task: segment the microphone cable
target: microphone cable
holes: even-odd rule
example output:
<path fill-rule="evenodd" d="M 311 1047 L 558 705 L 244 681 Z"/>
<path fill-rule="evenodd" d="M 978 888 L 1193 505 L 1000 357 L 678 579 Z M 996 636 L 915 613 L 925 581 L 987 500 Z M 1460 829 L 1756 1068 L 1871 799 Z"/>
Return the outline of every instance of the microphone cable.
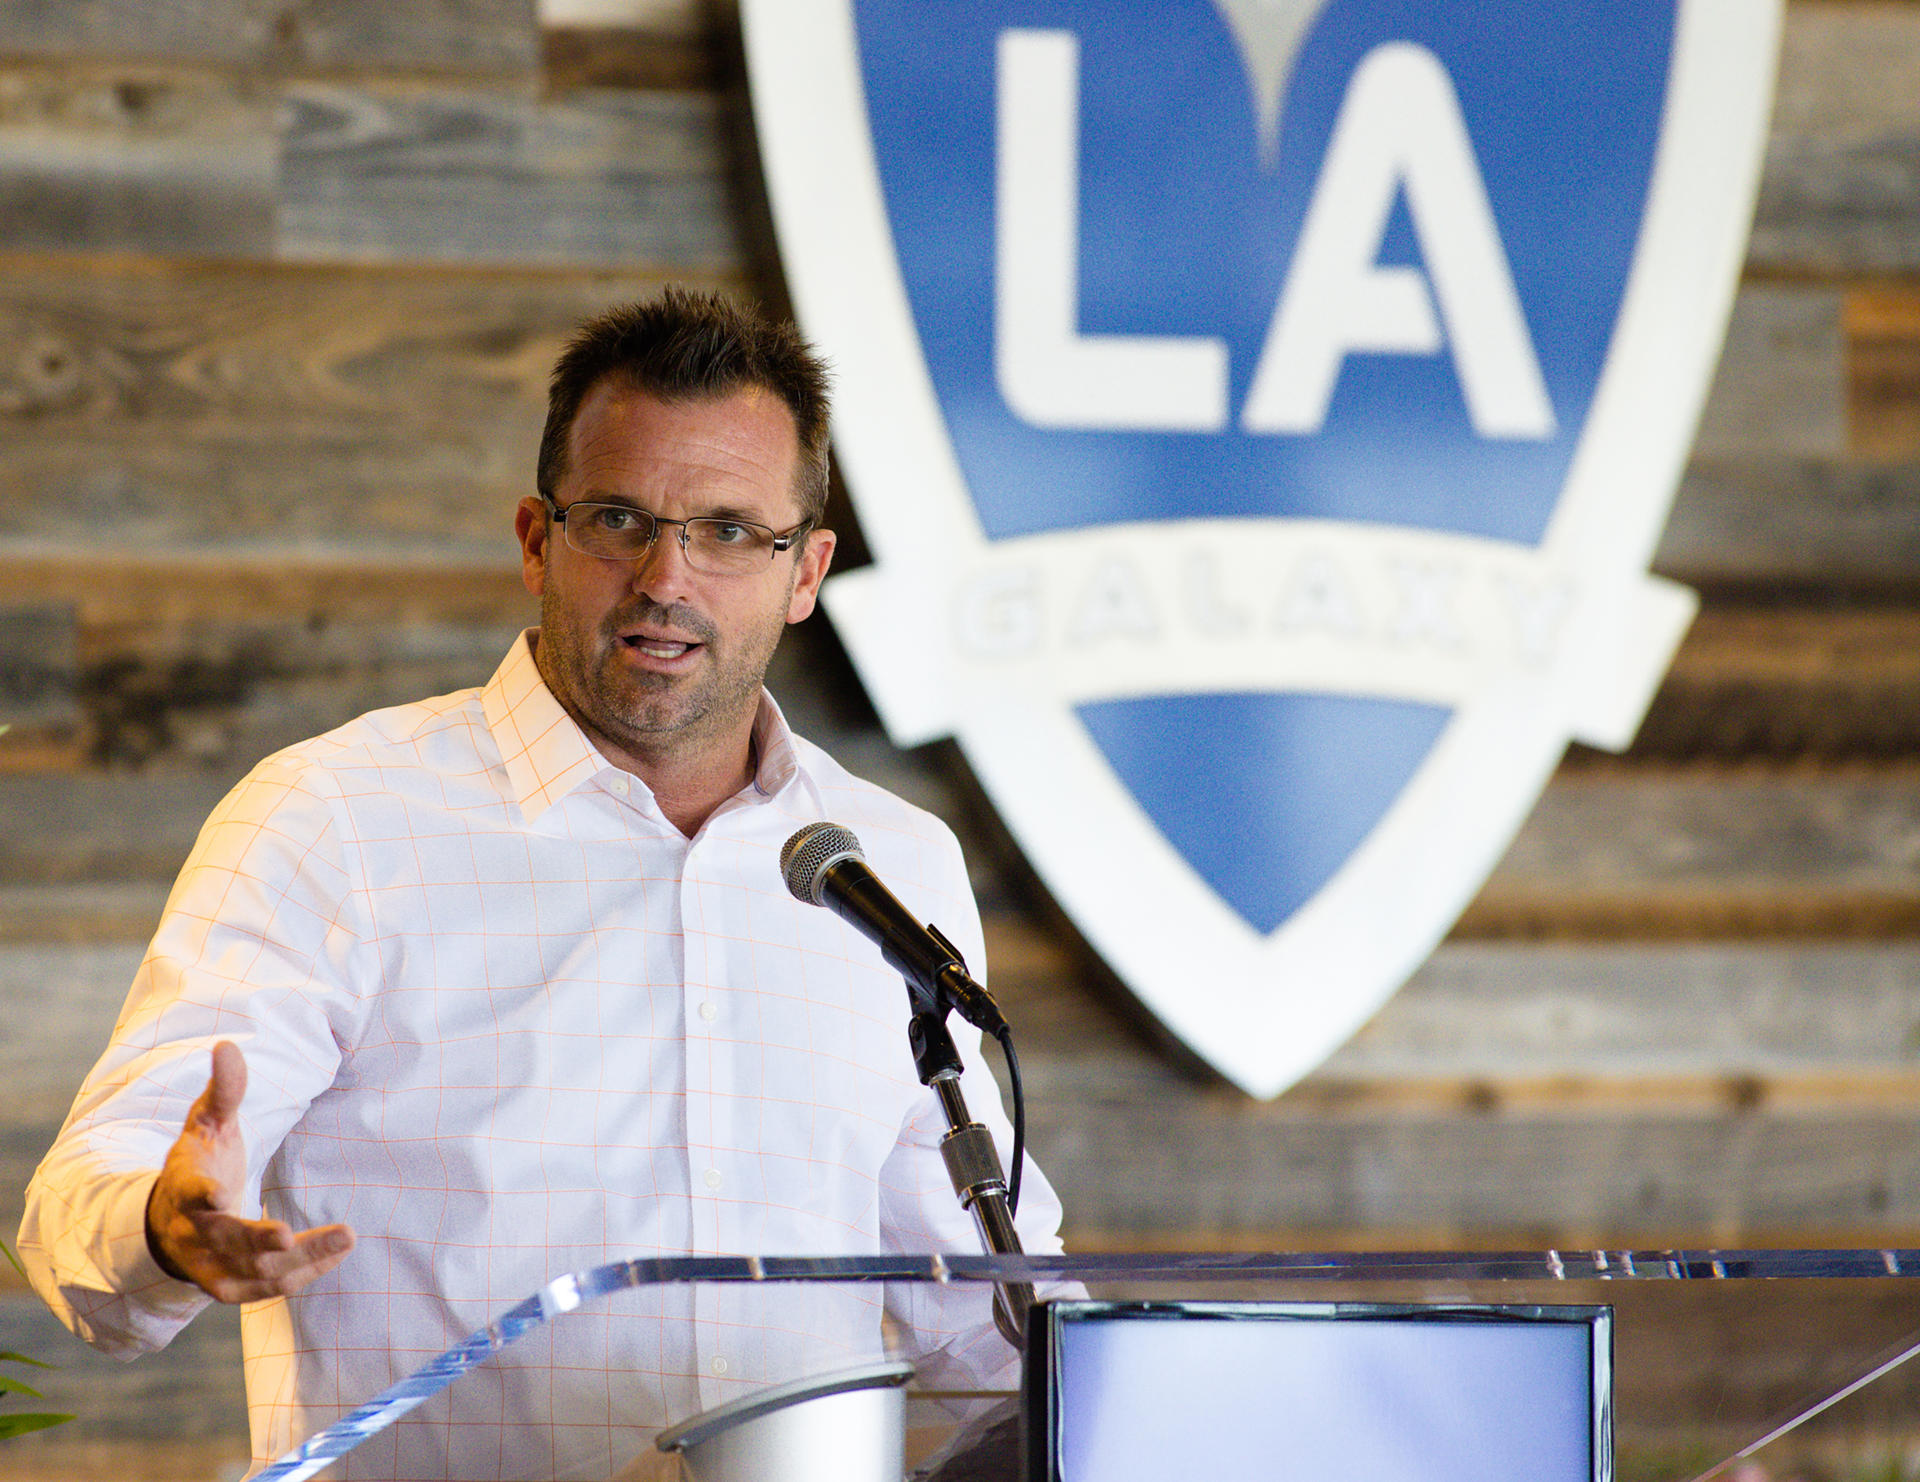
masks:
<path fill-rule="evenodd" d="M 995 1032 L 994 1036 L 1000 1047 L 1007 1067 L 1013 1106 L 1013 1142 L 1008 1191 L 1009 1216 L 1017 1218 L 1025 1156 L 1026 1110 L 1019 1060 L 1013 1044 L 1010 1028 L 1004 1027 Z"/>

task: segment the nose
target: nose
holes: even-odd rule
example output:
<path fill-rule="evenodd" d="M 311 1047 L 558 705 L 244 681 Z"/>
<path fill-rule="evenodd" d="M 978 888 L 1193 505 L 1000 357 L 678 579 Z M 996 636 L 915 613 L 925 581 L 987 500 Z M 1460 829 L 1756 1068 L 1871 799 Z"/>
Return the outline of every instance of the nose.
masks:
<path fill-rule="evenodd" d="M 654 537 L 644 552 L 633 560 L 632 587 L 636 594 L 648 596 L 662 605 L 669 605 L 675 595 L 683 593 L 692 586 L 696 578 L 688 561 L 685 545 L 685 526 L 660 522 L 655 524 Z"/>

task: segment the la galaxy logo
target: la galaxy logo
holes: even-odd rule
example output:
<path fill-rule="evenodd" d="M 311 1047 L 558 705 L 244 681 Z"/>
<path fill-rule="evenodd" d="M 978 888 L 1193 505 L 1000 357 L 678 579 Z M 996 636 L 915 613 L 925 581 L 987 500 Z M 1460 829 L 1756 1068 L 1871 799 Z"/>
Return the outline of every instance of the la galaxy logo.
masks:
<path fill-rule="evenodd" d="M 1776 0 L 751 0 L 743 8 L 757 126 L 788 279 L 803 325 L 837 365 L 839 456 L 876 564 L 828 582 L 824 599 L 894 740 L 905 746 L 952 734 L 1055 896 L 1119 975 L 1168 1027 L 1250 1094 L 1275 1095 L 1350 1034 L 1429 954 L 1502 854 L 1570 740 L 1626 746 L 1694 610 L 1691 594 L 1647 572 L 1719 349 L 1757 185 L 1780 21 Z"/>

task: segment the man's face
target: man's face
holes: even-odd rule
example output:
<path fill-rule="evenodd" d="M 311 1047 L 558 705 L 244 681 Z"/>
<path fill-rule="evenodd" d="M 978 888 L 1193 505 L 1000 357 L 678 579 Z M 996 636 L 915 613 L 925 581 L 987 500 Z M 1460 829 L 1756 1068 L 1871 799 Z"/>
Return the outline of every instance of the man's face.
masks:
<path fill-rule="evenodd" d="M 803 549 L 789 549 L 750 574 L 715 576 L 692 571 L 680 546 L 678 527 L 663 525 L 649 552 L 639 560 L 608 560 L 574 551 L 536 499 L 526 499 L 516 515 L 526 586 L 541 599 L 540 672 L 564 706 L 612 759 L 637 763 L 640 770 L 681 761 L 742 764 L 764 674 L 784 626 L 810 614 L 835 543 L 831 532 L 815 531 Z M 786 531 L 802 519 L 794 485 L 799 455 L 792 415 L 776 395 L 759 390 L 670 403 L 609 378 L 588 393 L 570 429 L 567 468 L 553 499 L 563 510 L 579 501 L 627 504 L 670 520 L 719 515 Z"/>

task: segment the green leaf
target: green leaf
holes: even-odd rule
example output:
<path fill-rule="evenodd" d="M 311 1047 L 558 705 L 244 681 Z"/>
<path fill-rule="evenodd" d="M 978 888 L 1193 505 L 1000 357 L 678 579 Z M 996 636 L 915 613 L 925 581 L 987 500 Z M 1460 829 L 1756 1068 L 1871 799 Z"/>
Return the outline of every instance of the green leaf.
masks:
<path fill-rule="evenodd" d="M 39 1413 L 0 1415 L 0 1441 L 31 1432 L 49 1428 L 68 1422 L 76 1417 L 66 1414 Z"/>
<path fill-rule="evenodd" d="M 57 1426 L 73 1419 L 73 1415 L 41 1412 L 30 1413 L 0 1414 L 0 1441 Z M 18 1379 L 5 1374 L 0 1374 L 0 1396 L 18 1394 L 38 1399 L 43 1397 L 38 1390 Z M 0 1363 L 21 1364 L 44 1370 L 53 1369 L 54 1365 L 11 1350 L 0 1350 Z M 0 1240 L 0 1253 L 23 1281 L 27 1279 L 27 1273 L 17 1254 L 7 1242 Z M 0 724 L 0 735 L 8 728 Z"/>

